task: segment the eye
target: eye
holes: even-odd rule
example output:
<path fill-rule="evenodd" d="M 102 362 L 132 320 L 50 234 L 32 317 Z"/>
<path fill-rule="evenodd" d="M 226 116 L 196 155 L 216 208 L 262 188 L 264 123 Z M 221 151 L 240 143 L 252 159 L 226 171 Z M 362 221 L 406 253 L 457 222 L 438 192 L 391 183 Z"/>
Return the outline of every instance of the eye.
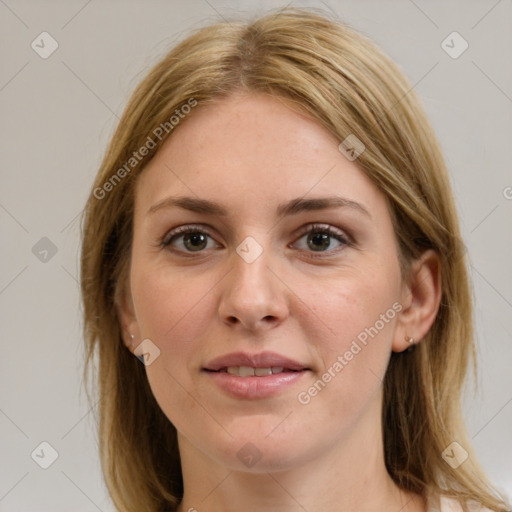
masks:
<path fill-rule="evenodd" d="M 211 249 L 219 247 L 210 235 L 202 228 L 190 226 L 181 226 L 168 233 L 162 241 L 162 246 L 165 248 L 171 248 L 179 252 L 195 253 L 204 251 L 206 249 Z"/>
<path fill-rule="evenodd" d="M 207 230 L 200 226 L 189 226 L 180 226 L 167 233 L 161 242 L 161 246 L 180 253 L 186 253 L 190 254 L 203 252 L 208 249 L 214 249 L 220 247 Z M 301 250 L 318 253 L 327 252 L 334 252 L 339 249 L 351 244 L 349 238 L 340 230 L 328 225 L 315 224 L 309 227 L 292 246 Z"/>
<path fill-rule="evenodd" d="M 343 246 L 350 245 L 349 241 L 342 231 L 336 229 L 328 225 L 314 225 L 309 228 L 307 232 L 302 235 L 294 245 L 296 247 L 302 250 L 317 252 L 321 252 L 334 251 Z"/>

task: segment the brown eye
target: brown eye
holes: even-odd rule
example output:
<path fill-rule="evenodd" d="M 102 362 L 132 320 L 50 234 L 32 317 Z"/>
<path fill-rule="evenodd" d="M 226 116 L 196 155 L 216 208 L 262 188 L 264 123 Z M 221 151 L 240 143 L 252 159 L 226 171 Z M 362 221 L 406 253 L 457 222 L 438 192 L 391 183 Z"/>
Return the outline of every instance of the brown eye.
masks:
<path fill-rule="evenodd" d="M 296 247 L 302 250 L 310 252 L 327 252 L 334 251 L 341 248 L 346 245 L 350 245 L 348 240 L 342 232 L 328 225 L 323 226 L 319 225 L 315 225 L 302 235 L 294 245 Z"/>
<path fill-rule="evenodd" d="M 307 243 L 309 248 L 315 251 L 323 251 L 328 249 L 331 244 L 331 235 L 324 233 L 310 233 L 307 238 Z"/>
<path fill-rule="evenodd" d="M 169 248 L 177 252 L 190 253 L 196 253 L 204 251 L 206 249 L 214 248 L 218 246 L 209 234 L 199 229 L 184 226 L 171 231 L 162 242 L 162 246 L 165 248 Z"/>
<path fill-rule="evenodd" d="M 204 249 L 207 245 L 207 236 L 201 233 L 191 233 L 183 235 L 183 244 L 187 249 L 192 251 L 196 251 Z"/>

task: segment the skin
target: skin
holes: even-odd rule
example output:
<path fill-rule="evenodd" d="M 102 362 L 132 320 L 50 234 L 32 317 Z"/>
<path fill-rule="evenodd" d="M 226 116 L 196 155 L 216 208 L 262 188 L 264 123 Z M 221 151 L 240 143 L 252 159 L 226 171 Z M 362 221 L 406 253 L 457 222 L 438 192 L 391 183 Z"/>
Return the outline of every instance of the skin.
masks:
<path fill-rule="evenodd" d="M 142 173 L 136 187 L 133 242 L 129 289 L 120 311 L 127 346 L 132 350 L 147 337 L 160 349 L 160 356 L 146 368 L 149 384 L 160 407 L 177 429 L 186 492 L 179 510 L 235 511 L 240 510 L 297 511 L 301 510 L 348 511 L 425 511 L 426 505 L 422 497 L 399 490 L 385 469 L 381 431 L 382 381 L 392 351 L 401 352 L 410 346 L 405 337 L 422 340 L 434 321 L 440 298 L 439 258 L 430 250 L 413 264 L 411 281 L 402 279 L 393 227 L 384 195 L 357 166 L 338 150 L 339 142 L 321 125 L 284 101 L 261 94 L 237 94 L 214 104 L 199 107 L 177 128 Z M 200 369 L 214 357 L 236 351 L 256 352 L 270 350 L 302 362 L 311 370 L 297 383 L 269 399 L 243 400 L 227 395 Z M 403 307 L 308 404 L 299 403 L 298 394 L 308 390 L 366 328 L 371 326 L 397 302 Z M 296 198 L 310 199 L 336 195 L 358 203 L 369 213 L 347 206 L 277 216 L 277 206 Z M 227 210 L 226 216 L 193 212 L 176 206 L 163 207 L 149 214 L 147 210 L 171 196 L 187 196 L 217 202 Z M 171 247 L 161 247 L 172 229 L 190 224 L 212 237 L 200 252 L 191 252 L 183 236 L 175 238 Z M 346 245 L 331 237 L 324 252 L 307 232 L 312 223 L 327 225 L 352 240 Z M 249 264 L 235 250 L 246 236 L 254 237 L 264 252 Z M 248 441 L 256 447 L 262 458 L 250 469 L 236 455 Z"/>

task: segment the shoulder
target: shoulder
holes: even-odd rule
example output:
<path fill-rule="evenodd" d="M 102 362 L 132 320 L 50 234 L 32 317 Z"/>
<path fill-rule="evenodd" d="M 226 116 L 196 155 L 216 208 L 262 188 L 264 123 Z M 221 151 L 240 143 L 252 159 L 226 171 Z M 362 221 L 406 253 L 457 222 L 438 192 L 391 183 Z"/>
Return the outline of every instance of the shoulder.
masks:
<path fill-rule="evenodd" d="M 462 506 L 460 501 L 443 495 L 435 495 L 430 493 L 428 497 L 428 512 L 464 512 L 464 508 Z M 482 506 L 475 501 L 467 502 L 467 510 L 471 512 L 493 512 L 489 509 Z"/>

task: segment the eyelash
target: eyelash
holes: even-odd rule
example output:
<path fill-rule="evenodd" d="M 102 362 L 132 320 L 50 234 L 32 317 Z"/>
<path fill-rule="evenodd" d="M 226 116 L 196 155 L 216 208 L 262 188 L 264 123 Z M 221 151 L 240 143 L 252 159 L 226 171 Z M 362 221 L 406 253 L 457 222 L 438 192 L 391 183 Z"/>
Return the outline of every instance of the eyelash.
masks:
<path fill-rule="evenodd" d="M 344 249 L 344 247 L 349 247 L 354 245 L 350 237 L 340 230 L 326 224 L 312 224 L 302 231 L 296 242 L 306 235 L 320 233 L 328 234 L 332 238 L 340 242 L 341 246 L 335 249 L 328 249 L 325 251 L 311 251 L 303 250 L 301 251 L 307 253 L 309 258 L 320 258 L 330 256 Z M 202 226 L 196 225 L 186 225 L 178 227 L 167 233 L 161 241 L 160 245 L 164 249 L 170 250 L 181 255 L 187 255 L 184 257 L 196 257 L 207 250 L 197 251 L 197 254 L 193 251 L 184 251 L 170 248 L 171 243 L 175 240 L 187 234 L 204 234 L 213 240 L 214 239 L 210 232 Z"/>

